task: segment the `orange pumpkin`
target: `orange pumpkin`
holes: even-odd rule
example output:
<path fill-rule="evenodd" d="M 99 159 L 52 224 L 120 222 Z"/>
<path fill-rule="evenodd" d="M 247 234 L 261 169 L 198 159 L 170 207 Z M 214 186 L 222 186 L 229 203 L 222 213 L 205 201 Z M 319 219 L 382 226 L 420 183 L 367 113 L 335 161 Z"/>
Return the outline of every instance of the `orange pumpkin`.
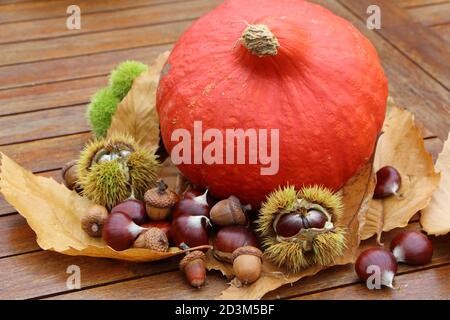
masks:
<path fill-rule="evenodd" d="M 318 184 L 337 190 L 368 161 L 371 156 L 385 116 L 388 86 L 376 51 L 370 42 L 350 23 L 318 5 L 298 0 L 228 0 L 193 24 L 182 36 L 174 48 L 163 71 L 157 94 L 157 104 L 163 141 L 169 152 L 181 141 L 171 138 L 175 129 L 185 129 L 189 132 L 194 146 L 194 121 L 202 121 L 202 129 L 216 128 L 225 135 L 225 129 L 279 129 L 279 171 L 274 175 L 261 175 L 262 164 L 229 164 L 183 163 L 178 166 L 182 173 L 194 183 L 208 188 L 214 196 L 221 198 L 234 194 L 246 202 L 258 205 L 270 191 L 287 183 L 298 186 Z M 202 145 L 206 147 L 210 142 L 204 141 Z"/>

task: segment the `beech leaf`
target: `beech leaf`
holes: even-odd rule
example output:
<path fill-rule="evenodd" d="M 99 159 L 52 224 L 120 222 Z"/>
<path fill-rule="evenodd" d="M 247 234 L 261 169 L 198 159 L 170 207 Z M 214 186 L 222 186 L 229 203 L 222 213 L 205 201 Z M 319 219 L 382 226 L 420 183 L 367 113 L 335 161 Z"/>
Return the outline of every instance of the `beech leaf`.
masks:
<path fill-rule="evenodd" d="M 381 234 L 393 229 L 406 226 L 411 218 L 420 210 L 427 206 L 439 182 L 439 174 L 435 173 L 432 157 L 426 150 L 421 132 L 415 123 L 413 114 L 396 106 L 391 99 L 391 101 L 377 146 L 374 163 L 374 172 L 387 165 L 395 167 L 400 173 L 402 180 L 398 196 L 392 196 L 382 199 L 373 199 L 368 210 L 364 227 L 361 233 L 361 239 L 365 240 L 376 234 L 378 242 L 381 243 Z"/>
<path fill-rule="evenodd" d="M 360 241 L 359 233 L 360 225 L 364 223 L 364 218 L 374 191 L 375 181 L 372 161 L 369 161 L 355 176 L 350 179 L 344 187 L 340 191 L 343 197 L 344 209 L 343 219 L 341 221 L 341 225 L 336 225 L 346 228 L 347 248 L 343 255 L 336 260 L 334 265 L 342 265 L 354 262 L 357 254 Z M 261 277 L 253 284 L 246 286 L 238 286 L 236 281 L 232 281 L 230 287 L 223 291 L 217 299 L 260 299 L 267 293 L 284 285 L 293 283 L 304 277 L 313 275 L 324 269 L 332 266 L 313 266 L 295 274 L 289 274 L 273 265 L 264 258 L 263 265 L 263 271 Z M 225 262 L 222 268 L 217 264 L 221 264 L 216 260 L 214 265 L 216 269 L 220 269 L 223 273 L 227 271 L 227 266 Z"/>
<path fill-rule="evenodd" d="M 131 248 L 120 252 L 112 249 L 100 238 L 93 238 L 87 235 L 81 228 L 81 217 L 93 203 L 89 200 L 68 189 L 63 185 L 50 178 L 35 175 L 17 164 L 4 154 L 0 153 L 1 158 L 0 175 L 0 190 L 5 198 L 26 220 L 37 236 L 37 243 L 44 250 L 50 250 L 69 255 L 79 255 L 110 258 L 139 262 L 155 261 L 181 254 L 183 251 L 177 248 L 172 248 L 167 252 L 158 252 L 147 249 Z M 175 171 L 169 164 L 161 172 L 173 175 Z M 165 181 L 175 183 L 176 177 L 164 176 Z"/>
<path fill-rule="evenodd" d="M 132 87 L 125 98 L 119 104 L 112 118 L 112 122 L 107 134 L 109 136 L 115 133 L 127 133 L 134 137 L 137 142 L 144 147 L 146 147 L 153 151 L 157 150 L 159 143 L 159 120 L 156 108 L 156 93 L 162 68 L 168 57 L 170 51 L 166 51 L 157 57 L 154 63 L 150 66 L 148 71 L 143 73 L 133 81 Z"/>
<path fill-rule="evenodd" d="M 446 141 L 436 163 L 436 169 L 441 173 L 441 181 L 438 188 L 433 195 L 429 205 L 424 209 L 422 210 L 421 219 L 420 221 L 424 229 L 428 234 L 437 235 L 444 235 L 450 232 L 450 134 Z"/>

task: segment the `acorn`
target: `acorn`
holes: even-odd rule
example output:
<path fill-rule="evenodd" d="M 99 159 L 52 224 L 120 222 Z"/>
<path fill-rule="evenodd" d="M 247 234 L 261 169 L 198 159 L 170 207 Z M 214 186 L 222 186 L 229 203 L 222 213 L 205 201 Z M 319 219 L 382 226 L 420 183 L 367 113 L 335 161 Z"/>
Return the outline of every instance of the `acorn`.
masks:
<path fill-rule="evenodd" d="M 76 160 L 72 160 L 64 165 L 61 171 L 61 174 L 63 182 L 66 187 L 71 190 L 76 190 L 77 186 L 78 175 L 78 171 L 76 165 L 77 161 Z"/>
<path fill-rule="evenodd" d="M 246 246 L 235 249 L 232 254 L 233 268 L 234 273 L 237 279 L 243 284 L 250 284 L 258 280 L 261 274 L 262 268 L 262 257 L 263 253 L 258 248 L 250 246 Z"/>
<path fill-rule="evenodd" d="M 102 206 L 98 205 L 92 205 L 88 210 L 81 220 L 81 224 L 82 228 L 89 236 L 94 237 L 102 237 L 103 227 L 108 216 L 108 212 L 106 208 Z"/>
<path fill-rule="evenodd" d="M 261 237 L 265 255 L 271 262 L 278 266 L 286 269 L 290 272 L 295 273 L 313 265 L 332 265 L 337 257 L 342 256 L 346 247 L 345 238 L 345 231 L 339 226 L 343 211 L 342 198 L 330 190 L 319 186 L 305 187 L 297 192 L 293 186 L 286 186 L 271 193 L 262 205 L 258 219 L 256 220 L 257 230 Z"/>
<path fill-rule="evenodd" d="M 209 214 L 211 219 L 212 223 L 218 226 L 237 225 L 248 225 L 248 220 L 247 216 L 245 212 L 251 209 L 250 205 L 243 206 L 240 201 L 237 197 L 232 195 L 228 198 L 220 201 L 215 204 L 211 209 Z"/>
<path fill-rule="evenodd" d="M 178 202 L 179 198 L 177 194 L 168 188 L 164 181 L 160 179 L 157 183 L 157 186 L 145 192 L 144 198 L 147 214 L 151 220 L 157 221 L 166 219 L 169 216 L 171 208 L 175 206 Z"/>
<path fill-rule="evenodd" d="M 165 252 L 169 249 L 169 243 L 168 238 L 165 232 L 161 229 L 154 227 L 148 229 L 140 233 L 140 234 L 134 242 L 133 247 L 138 248 L 144 248 L 154 250 L 154 251 Z"/>
<path fill-rule="evenodd" d="M 77 165 L 79 179 L 78 183 L 83 190 L 82 194 L 97 204 L 104 206 L 109 209 L 133 195 L 140 200 L 143 196 L 144 192 L 155 185 L 160 164 L 155 155 L 146 149 L 139 146 L 131 136 L 124 134 L 117 134 L 110 137 L 95 140 L 87 145 L 81 153 Z"/>
<path fill-rule="evenodd" d="M 193 251 L 188 253 L 180 262 L 180 270 L 184 273 L 189 284 L 195 288 L 199 288 L 205 284 L 206 278 L 206 270 L 205 263 L 206 255 L 202 251 Z"/>

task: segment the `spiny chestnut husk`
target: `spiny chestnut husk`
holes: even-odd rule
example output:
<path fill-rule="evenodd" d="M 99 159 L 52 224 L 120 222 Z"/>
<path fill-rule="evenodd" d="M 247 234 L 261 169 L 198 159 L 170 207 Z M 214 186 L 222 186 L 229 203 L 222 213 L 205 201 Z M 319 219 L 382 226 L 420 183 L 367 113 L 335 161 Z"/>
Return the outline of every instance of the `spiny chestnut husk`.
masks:
<path fill-rule="evenodd" d="M 290 272 L 294 273 L 313 265 L 331 265 L 337 257 L 341 256 L 346 248 L 345 239 L 345 232 L 339 225 L 343 210 L 341 197 L 327 189 L 320 186 L 304 187 L 298 193 L 293 186 L 286 186 L 271 193 L 261 207 L 259 216 L 256 222 L 257 230 L 261 237 L 265 255 L 269 260 L 278 266 L 286 269 Z"/>
<path fill-rule="evenodd" d="M 96 203 L 104 206 L 110 209 L 120 202 L 124 201 L 132 195 L 139 199 L 141 199 L 145 191 L 155 185 L 160 164 L 156 156 L 144 148 L 140 147 L 130 135 L 117 135 L 96 140 L 88 144 L 81 153 L 77 165 L 79 178 L 78 183 L 83 190 L 83 194 Z"/>

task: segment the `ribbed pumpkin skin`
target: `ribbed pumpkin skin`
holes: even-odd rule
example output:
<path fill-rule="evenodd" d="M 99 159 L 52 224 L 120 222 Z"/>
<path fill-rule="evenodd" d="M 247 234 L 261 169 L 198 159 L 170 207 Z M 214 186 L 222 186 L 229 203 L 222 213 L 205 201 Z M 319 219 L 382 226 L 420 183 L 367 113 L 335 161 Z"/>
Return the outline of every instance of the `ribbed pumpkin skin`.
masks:
<path fill-rule="evenodd" d="M 235 193 L 242 201 L 256 205 L 278 186 L 288 183 L 298 186 L 317 184 L 337 190 L 366 163 L 371 156 L 385 116 L 388 85 L 377 54 L 371 43 L 351 24 L 320 6 L 299 0 L 229 0 L 193 24 L 182 36 L 172 51 L 162 77 L 157 94 L 157 108 L 159 113 L 162 136 L 166 148 L 170 151 L 177 142 L 171 142 L 171 133 L 178 128 L 188 129 L 193 137 L 193 121 L 203 121 L 203 131 L 209 128 L 219 128 L 225 136 L 225 129 L 280 129 L 280 157 L 278 174 L 271 176 L 260 176 L 261 165 L 238 164 L 232 165 L 180 164 L 179 169 L 192 182 L 209 188 L 213 195 L 223 198 Z M 267 25 L 280 43 L 277 56 L 260 58 L 250 53 L 238 40 L 246 26 L 244 22 Z"/>

